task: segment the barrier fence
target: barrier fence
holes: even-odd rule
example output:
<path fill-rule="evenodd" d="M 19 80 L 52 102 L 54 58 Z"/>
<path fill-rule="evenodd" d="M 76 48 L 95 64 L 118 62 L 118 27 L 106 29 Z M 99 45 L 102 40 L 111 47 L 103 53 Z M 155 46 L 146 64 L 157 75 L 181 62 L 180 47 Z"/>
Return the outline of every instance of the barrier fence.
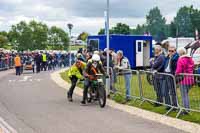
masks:
<path fill-rule="evenodd" d="M 188 111 L 200 112 L 200 75 L 198 74 L 181 74 L 177 76 L 171 75 L 173 74 L 164 73 L 160 73 L 148 71 L 143 71 L 131 70 L 130 79 L 131 77 L 130 84 L 130 97 L 135 100 L 139 100 L 141 101 L 140 105 L 141 105 L 145 102 L 149 102 L 153 104 L 155 106 L 165 106 L 166 108 L 166 114 L 164 115 L 168 115 L 171 111 L 176 110 L 177 110 L 177 114 L 176 117 L 179 117 L 181 113 L 184 111 L 190 112 Z M 114 88 L 118 89 L 117 90 L 116 94 L 117 93 L 127 96 L 127 77 L 124 76 L 128 73 L 121 72 L 117 72 L 116 74 L 116 78 L 117 80 L 114 84 Z"/>
<path fill-rule="evenodd" d="M 13 68 L 14 66 L 14 58 L 10 58 L 8 59 L 0 59 L 0 71 L 1 71 Z"/>

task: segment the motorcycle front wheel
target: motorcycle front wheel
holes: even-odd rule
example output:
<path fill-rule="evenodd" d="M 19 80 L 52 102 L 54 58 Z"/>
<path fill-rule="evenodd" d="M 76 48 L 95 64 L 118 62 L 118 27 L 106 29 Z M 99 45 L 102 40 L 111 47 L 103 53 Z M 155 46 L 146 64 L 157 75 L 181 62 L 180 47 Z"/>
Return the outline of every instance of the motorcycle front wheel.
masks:
<path fill-rule="evenodd" d="M 105 107 L 106 103 L 106 92 L 104 87 L 102 86 L 101 85 L 98 89 L 98 98 L 99 104 L 101 108 Z"/>

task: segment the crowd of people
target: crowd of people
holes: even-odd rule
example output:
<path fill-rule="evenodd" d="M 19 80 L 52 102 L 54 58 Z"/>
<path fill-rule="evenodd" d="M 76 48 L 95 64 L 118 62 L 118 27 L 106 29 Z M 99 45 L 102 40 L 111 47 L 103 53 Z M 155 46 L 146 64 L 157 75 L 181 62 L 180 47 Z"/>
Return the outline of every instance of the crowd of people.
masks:
<path fill-rule="evenodd" d="M 69 66 L 69 59 L 70 55 L 68 52 L 62 51 L 43 51 L 45 50 L 29 51 L 19 52 L 12 50 L 14 51 L 11 51 L 0 49 L 0 70 L 3 70 L 15 67 L 17 66 L 18 68 L 20 65 L 20 74 L 18 73 L 15 74 L 19 75 L 24 72 L 22 71 L 24 70 L 26 65 L 29 64 L 31 64 L 33 73 L 39 73 L 40 71 L 55 70 L 56 67 L 60 68 Z M 71 53 L 71 63 L 72 65 L 75 61 L 75 57 L 76 58 L 74 53 Z M 15 59 L 18 55 L 17 61 L 16 63 Z"/>
<path fill-rule="evenodd" d="M 3 49 L 0 49 L 0 70 L 3 70 L 11 68 L 15 65 L 14 64 L 13 60 L 15 56 L 14 52 L 3 51 Z"/>
<path fill-rule="evenodd" d="M 177 50 L 175 46 L 170 44 L 168 44 L 167 48 L 167 52 L 164 53 L 160 43 L 155 46 L 155 56 L 153 60 L 151 60 L 151 68 L 153 72 L 166 73 L 167 74 L 157 74 L 155 73 L 153 83 L 156 93 L 157 98 L 157 102 L 159 102 L 154 106 L 161 106 L 158 103 L 164 103 L 168 105 L 171 105 L 177 107 L 177 101 L 176 88 L 175 86 L 173 77 L 171 76 L 170 75 L 174 75 L 174 78 L 175 76 L 177 81 L 176 83 L 180 86 L 180 90 L 182 99 L 182 103 L 185 108 L 188 109 L 190 108 L 189 98 L 188 94 L 190 89 L 194 84 L 194 76 L 190 76 L 184 75 L 186 76 L 180 76 L 179 74 L 183 73 L 192 75 L 194 71 L 194 66 L 195 68 L 194 62 L 191 56 L 187 55 L 186 49 L 184 48 L 180 48 Z M 184 114 L 185 114 L 189 113 L 185 111 Z M 165 108 L 168 110 L 170 107 Z"/>
<path fill-rule="evenodd" d="M 107 79 L 110 74 L 110 88 L 113 93 L 117 90 L 114 88 L 114 84 L 116 81 L 116 75 L 117 71 L 114 70 L 118 70 L 123 73 L 125 81 L 126 94 L 126 98 L 125 100 L 126 102 L 130 101 L 131 98 L 130 93 L 131 85 L 130 87 L 131 79 L 131 69 L 129 61 L 123 54 L 123 51 L 119 50 L 116 54 L 113 49 L 105 49 L 102 51 L 95 51 L 91 52 L 84 50 L 79 50 L 76 57 L 76 61 L 73 66 L 71 66 L 68 72 L 68 77 L 70 78 L 71 82 L 71 86 L 67 94 L 68 99 L 71 103 L 73 101 L 72 97 L 74 89 L 78 80 L 84 80 L 84 84 L 83 99 L 81 102 L 81 104 L 85 105 L 87 100 L 87 95 L 88 89 L 91 85 L 91 81 L 96 79 L 95 74 L 100 73 L 104 74 Z M 106 73 L 107 63 L 107 51 L 110 59 L 109 62 L 109 70 L 113 71 L 112 72 L 112 76 L 110 73 Z"/>
<path fill-rule="evenodd" d="M 123 55 L 123 51 L 120 50 L 116 52 L 112 49 L 105 49 L 102 51 L 88 51 L 85 49 L 79 49 L 76 55 L 71 53 L 71 63 L 72 65 L 69 70 L 68 75 L 72 83 L 67 95 L 69 101 L 73 101 L 72 97 L 74 89 L 78 80 L 84 80 L 84 87 L 82 104 L 86 104 L 87 95 L 87 91 L 90 85 L 91 85 L 90 80 L 96 79 L 94 77 L 94 73 L 100 72 L 107 76 L 110 75 L 110 87 L 111 91 L 115 92 L 116 90 L 113 83 L 116 83 L 117 76 L 116 75 L 117 71 L 123 73 L 125 85 L 126 93 L 126 102 L 130 101 L 131 97 L 131 87 L 130 85 L 132 76 L 131 67 L 128 59 Z M 159 103 L 163 103 L 177 107 L 177 101 L 176 88 L 173 82 L 174 81 L 172 77 L 167 75 L 168 74 L 174 75 L 176 77 L 181 73 L 193 74 L 194 68 L 194 62 L 191 57 L 187 55 L 186 50 L 187 49 L 181 48 L 177 50 L 175 46 L 168 44 L 165 50 L 167 49 L 167 51 L 163 51 L 162 44 L 155 44 L 155 53 L 154 57 L 150 62 L 151 70 L 155 72 L 153 83 L 157 98 L 158 103 L 154 106 L 160 106 Z M 7 66 L 11 66 L 15 65 L 16 69 L 16 75 L 20 75 L 23 71 L 23 68 L 26 63 L 31 63 L 32 65 L 33 72 L 39 73 L 40 71 L 55 70 L 56 67 L 65 67 L 69 66 L 70 54 L 65 52 L 42 51 L 26 52 L 22 53 L 12 52 L 4 52 L 0 51 L 0 68 Z M 190 108 L 189 98 L 188 94 L 190 89 L 194 83 L 194 77 L 185 77 L 178 81 L 180 85 L 180 90 L 182 98 L 182 103 L 185 108 Z M 110 74 L 106 75 L 107 61 L 107 53 L 108 51 L 110 60 L 109 65 L 112 71 L 112 77 Z M 167 73 L 165 75 L 156 73 Z M 169 110 L 169 107 L 165 108 Z"/>

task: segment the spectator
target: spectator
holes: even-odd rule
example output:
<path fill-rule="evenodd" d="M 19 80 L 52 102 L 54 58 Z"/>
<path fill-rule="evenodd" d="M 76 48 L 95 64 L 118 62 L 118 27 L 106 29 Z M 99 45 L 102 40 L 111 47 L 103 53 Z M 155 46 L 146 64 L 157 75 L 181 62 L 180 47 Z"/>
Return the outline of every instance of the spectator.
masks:
<path fill-rule="evenodd" d="M 176 92 L 175 88 L 176 89 L 174 85 L 174 81 L 173 77 L 166 75 L 165 76 L 164 81 L 163 85 L 164 83 L 164 92 L 165 102 L 167 105 L 171 105 L 177 107 L 177 101 Z M 170 74 L 175 75 L 175 72 L 177 67 L 177 63 L 179 56 L 177 52 L 176 51 L 176 47 L 172 45 L 169 45 L 168 50 L 168 54 L 165 61 L 165 73 L 166 73 Z M 170 93 L 171 95 L 171 101 L 170 98 Z M 165 108 L 168 109 L 169 109 L 169 107 Z"/>
<path fill-rule="evenodd" d="M 123 55 L 123 51 L 119 50 L 118 52 L 117 50 L 117 55 L 118 61 L 116 69 L 117 68 L 118 68 L 121 74 L 122 73 L 124 76 L 125 85 L 126 91 L 126 97 L 125 101 L 126 100 L 125 102 L 127 102 L 131 100 L 131 91 L 130 87 L 131 81 L 131 71 L 130 64 L 128 58 L 127 58 Z"/>
<path fill-rule="evenodd" d="M 16 75 L 19 75 L 20 77 L 21 71 L 20 73 L 21 61 L 21 57 L 20 59 L 19 55 L 18 53 L 14 59 L 16 71 Z"/>
<path fill-rule="evenodd" d="M 35 56 L 36 68 L 36 73 L 39 73 L 41 69 L 42 56 L 41 58 L 41 56 L 37 51 Z"/>
<path fill-rule="evenodd" d="M 161 73 L 165 72 L 164 71 L 165 61 L 165 57 L 162 53 L 162 49 L 160 45 L 156 45 L 155 48 L 155 57 L 153 61 L 151 63 L 151 67 L 153 71 Z M 155 106 L 160 106 L 160 104 L 157 104 L 160 103 L 163 103 L 163 90 L 164 92 L 163 86 L 163 82 L 164 78 L 163 75 L 157 74 L 157 73 L 154 75 L 154 79 L 153 81 L 155 92 L 156 90 L 157 102 L 159 102 L 155 104 Z"/>
<path fill-rule="evenodd" d="M 47 67 L 47 54 L 42 52 L 42 70 L 46 71 Z"/>
<path fill-rule="evenodd" d="M 176 75 L 178 75 L 182 73 L 187 74 L 193 74 L 194 66 L 194 62 L 190 56 L 186 55 L 186 49 L 184 48 L 179 48 L 178 51 L 178 53 L 180 57 L 178 60 L 176 72 Z M 181 94 L 182 98 L 182 101 L 183 105 L 186 109 L 190 108 L 189 98 L 188 94 L 190 89 L 194 83 L 194 77 L 190 75 L 184 75 L 183 79 L 179 81 Z M 183 112 L 183 114 L 187 114 L 187 112 Z"/>

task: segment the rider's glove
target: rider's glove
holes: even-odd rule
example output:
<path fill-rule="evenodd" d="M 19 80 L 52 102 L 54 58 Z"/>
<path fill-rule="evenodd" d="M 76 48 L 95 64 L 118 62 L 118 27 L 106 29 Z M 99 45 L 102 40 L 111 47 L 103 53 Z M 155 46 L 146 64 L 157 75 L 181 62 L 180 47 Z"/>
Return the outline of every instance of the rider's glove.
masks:
<path fill-rule="evenodd" d="M 84 77 L 83 79 L 80 79 L 80 81 L 84 81 Z"/>

